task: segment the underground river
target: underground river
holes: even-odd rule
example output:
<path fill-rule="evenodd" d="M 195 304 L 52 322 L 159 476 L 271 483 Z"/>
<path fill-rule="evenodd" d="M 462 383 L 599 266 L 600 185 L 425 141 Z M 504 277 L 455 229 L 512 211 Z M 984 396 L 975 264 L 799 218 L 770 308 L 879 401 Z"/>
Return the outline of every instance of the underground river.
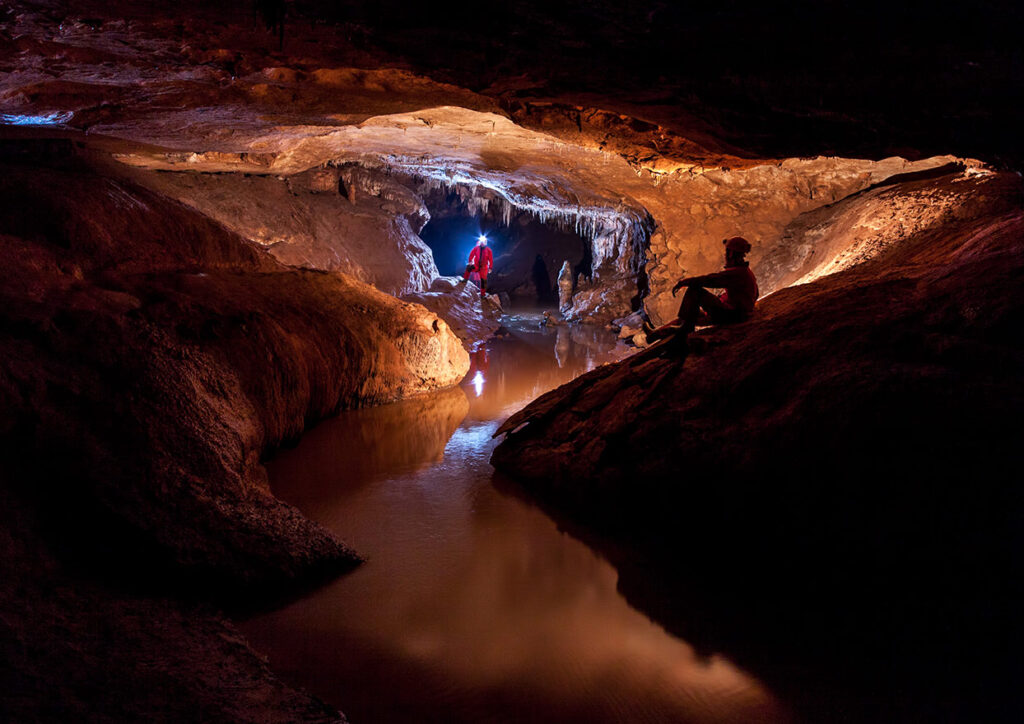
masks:
<path fill-rule="evenodd" d="M 244 633 L 283 678 L 340 707 L 353 722 L 740 722 L 789 720 L 788 712 L 763 684 L 722 657 L 704 657 L 632 608 L 616 590 L 616 569 L 526 501 L 495 489 L 489 458 L 496 442 L 490 438 L 500 422 L 534 398 L 600 364 L 629 354 L 608 332 L 587 327 L 538 328 L 536 314 L 506 317 L 511 336 L 493 339 L 473 356 L 473 366 L 461 387 L 381 407 L 348 412 L 311 430 L 294 449 L 282 451 L 268 465 L 273 492 L 337 533 L 368 559 L 362 567 L 286 607 L 241 623 Z"/>

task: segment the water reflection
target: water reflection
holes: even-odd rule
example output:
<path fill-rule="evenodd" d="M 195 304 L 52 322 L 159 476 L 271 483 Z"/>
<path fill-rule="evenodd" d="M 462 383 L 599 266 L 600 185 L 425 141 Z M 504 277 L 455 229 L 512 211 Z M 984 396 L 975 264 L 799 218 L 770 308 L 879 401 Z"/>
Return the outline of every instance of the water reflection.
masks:
<path fill-rule="evenodd" d="M 534 508 L 497 492 L 491 484 L 491 436 L 500 421 L 534 397 L 625 351 L 596 330 L 539 330 L 520 321 L 514 338 L 493 341 L 485 354 L 476 354 L 463 388 L 386 407 L 349 413 L 319 428 L 268 466 L 276 493 L 337 532 L 370 559 L 363 568 L 283 610 L 247 622 L 243 627 L 256 647 L 269 655 L 276 670 L 343 709 L 354 722 L 407 721 L 486 722 L 517 721 L 655 722 L 660 721 L 779 721 L 787 716 L 770 694 L 757 682 L 722 658 L 705 659 L 628 606 L 616 590 L 616 570 Z"/>

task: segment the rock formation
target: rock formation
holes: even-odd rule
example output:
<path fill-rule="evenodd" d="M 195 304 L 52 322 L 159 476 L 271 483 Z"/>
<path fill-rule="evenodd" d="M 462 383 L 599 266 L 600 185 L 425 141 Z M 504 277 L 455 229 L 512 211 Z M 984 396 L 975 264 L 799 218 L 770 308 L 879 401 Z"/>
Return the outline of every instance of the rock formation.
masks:
<path fill-rule="evenodd" d="M 189 173 L 170 174 L 134 173 L 130 176 L 139 183 L 189 205 L 269 251 L 280 263 L 303 268 L 343 272 L 390 294 L 399 295 L 427 289 L 438 272 L 430 252 L 417 235 L 430 217 L 422 203 L 410 190 L 376 172 L 358 167 L 340 168 L 326 166 L 288 177 Z"/>
<path fill-rule="evenodd" d="M 507 220 L 521 214 L 580 233 L 589 240 L 593 288 L 575 299 L 570 317 L 604 323 L 643 307 L 655 324 L 667 320 L 675 309 L 668 290 L 679 275 L 711 272 L 720 265 L 720 239 L 739 233 L 754 241 L 753 263 L 756 270 L 763 250 L 778 245 L 788 225 L 803 213 L 828 205 L 898 174 L 944 165 L 954 158 L 864 160 L 829 157 L 778 159 L 745 157 L 695 128 L 694 137 L 624 115 L 580 110 L 560 104 L 516 106 L 509 118 L 492 98 L 402 71 L 329 67 L 311 58 L 271 58 L 253 48 L 231 54 L 222 47 L 196 72 L 196 44 L 182 47 L 159 22 L 148 42 L 162 49 L 165 67 L 151 70 L 139 60 L 153 49 L 112 22 L 96 32 L 70 22 L 55 27 L 52 15 L 26 12 L 17 16 L 14 31 L 46 42 L 26 42 L 20 62 L 27 68 L 0 81 L 0 100 L 11 113 L 44 114 L 59 106 L 62 123 L 119 140 L 105 144 L 120 162 L 140 170 L 134 179 L 182 200 L 268 248 L 281 260 L 304 267 L 346 271 L 391 293 L 425 292 L 437 270 L 416 234 L 425 220 L 423 196 L 430 188 L 455 190 L 474 208 L 499 213 Z M 148 84 L 180 99 L 175 114 L 154 109 L 139 84 Z M 57 82 L 44 69 L 60 52 L 65 63 Z M 223 42 L 215 30 L 195 31 L 209 43 Z M 154 169 L 192 173 L 153 174 Z"/>
<path fill-rule="evenodd" d="M 402 299 L 421 305 L 446 321 L 451 330 L 470 347 L 477 346 L 495 333 L 500 326 L 499 319 L 501 312 L 501 307 L 495 296 L 491 295 L 481 298 L 479 289 L 472 283 L 462 282 L 461 278 L 439 277 L 433 281 L 428 291 L 403 295 Z"/>
<path fill-rule="evenodd" d="M 983 663 L 956 664 L 980 639 L 1019 635 L 1019 627 L 997 601 L 1020 595 L 999 561 L 1018 559 L 1024 547 L 1016 522 L 1021 513 L 1016 481 L 1006 473 L 1021 466 L 1016 417 L 1024 399 L 1019 377 L 1024 332 L 1021 299 L 1015 291 L 1024 267 L 1022 189 L 1017 175 L 958 175 L 876 189 L 817 213 L 801 227 L 824 247 L 826 268 L 851 255 L 868 258 L 856 265 L 765 297 L 751 322 L 697 333 L 699 344 L 686 360 L 649 358 L 606 365 L 544 396 L 506 421 L 492 463 L 563 513 L 615 539 L 610 552 L 622 562 L 623 584 L 635 601 L 690 638 L 736 653 L 771 678 L 795 655 L 803 662 L 829 660 L 837 646 L 846 651 L 851 669 L 834 674 L 869 691 L 895 672 L 903 692 L 885 691 L 883 709 L 900 696 L 913 712 L 947 686 L 967 716 L 981 712 L 998 717 L 1006 700 L 988 701 L 975 689 L 986 676 L 1004 676 L 1010 662 L 999 653 Z M 934 636 L 935 660 L 923 666 L 913 642 Z M 717 619 L 728 635 L 707 636 L 696 620 Z M 840 622 L 872 619 L 872 632 Z M 884 247 L 863 255 L 870 239 L 885 240 Z M 954 641 L 941 638 L 946 626 L 961 632 Z M 870 671 L 870 661 L 886 660 L 885 672 Z M 870 596 L 885 589 L 883 603 Z"/>
<path fill-rule="evenodd" d="M 394 0 L 290 3 L 282 45 L 229 4 L 25 0 L 0 8 L 0 227 L 6 273 L 0 276 L 0 444 L 11 477 L 0 489 L 0 648 L 4 719 L 185 719 L 338 721 L 340 714 L 277 681 L 210 605 L 232 606 L 356 564 L 355 553 L 269 494 L 260 456 L 342 407 L 377 403 L 456 383 L 469 364 L 464 348 L 494 329 L 493 307 L 451 287 L 420 238 L 432 194 L 455 194 L 466 208 L 499 221 L 526 219 L 583 237 L 590 276 L 563 310 L 572 320 L 662 323 L 675 314 L 674 281 L 721 266 L 721 238 L 741 233 L 755 243 L 751 259 L 767 296 L 753 323 L 701 335 L 707 350 L 686 360 L 602 367 L 513 417 L 494 461 L 575 517 L 610 535 L 630 595 L 676 627 L 689 553 L 714 548 L 718 529 L 739 530 L 755 564 L 725 550 L 702 565 L 751 573 L 709 586 L 725 592 L 707 608 L 734 637 L 715 646 L 792 631 L 792 611 L 834 612 L 847 589 L 833 584 L 811 592 L 800 580 L 835 582 L 848 568 L 825 563 L 809 573 L 801 556 L 816 544 L 839 560 L 860 546 L 887 572 L 922 561 L 923 591 L 941 579 L 940 554 L 957 545 L 1010 566 L 1018 549 L 998 546 L 1020 509 L 998 465 L 1015 466 L 1015 425 L 998 423 L 1020 409 L 1020 218 L 1017 180 L 967 156 L 1020 161 L 1019 53 L 1010 11 L 971 8 L 971 33 L 932 25 L 952 9 L 841 12 L 854 43 L 834 43 L 836 22 L 813 26 L 827 4 L 733 12 L 710 6 L 510 2 L 456 17 Z M 753 624 L 732 613 L 779 585 L 758 572 L 773 571 L 798 601 L 790 610 L 771 595 Z M 591 332 L 559 327 L 559 355 Z M 889 623 L 914 620 L 916 609 L 904 603 Z M 883 669 L 891 652 L 879 647 L 873 665 Z"/>
<path fill-rule="evenodd" d="M 3 611 L 19 610 L 19 644 L 4 636 L 4 656 L 21 678 L 4 684 L 27 699 L 5 700 L 5 718 L 24 719 L 32 691 L 43 691 L 55 675 L 82 682 L 81 699 L 56 702 L 70 718 L 116 714 L 120 705 L 109 680 L 155 657 L 162 668 L 143 677 L 155 691 L 139 694 L 141 711 L 207 706 L 211 712 L 246 704 L 229 693 L 203 691 L 192 669 L 225 664 L 221 676 L 253 679 L 253 711 L 224 714 L 229 718 L 336 719 L 337 715 L 278 684 L 223 622 L 203 613 L 190 625 L 191 606 L 118 592 L 101 583 L 78 587 L 71 582 L 75 571 L 96 569 L 102 579 L 133 581 L 140 591 L 195 591 L 200 600 L 237 602 L 351 568 L 359 559 L 332 535 L 270 495 L 260 457 L 275 446 L 300 434 L 308 423 L 348 406 L 376 403 L 455 384 L 468 370 L 468 355 L 444 321 L 417 305 L 403 303 L 345 275 L 285 268 L 241 237 L 173 200 L 92 170 L 66 143 L 24 143 L 17 163 L 4 163 L 0 177 L 0 223 L 8 272 L 0 280 L 3 334 L 0 361 L 0 423 L 10 474 L 4 518 L 14 552 L 1 560 L 5 582 Z M 110 635 L 98 640 L 90 633 L 99 610 L 120 611 L 104 621 Z M 114 662 L 98 671 L 78 672 L 110 645 Z M 69 590 L 40 609 L 33 603 L 41 586 Z M 48 628 L 57 625 L 67 631 L 56 650 Z M 175 695 L 165 688 L 177 678 L 184 682 Z M 149 618 L 157 629 L 146 634 L 140 620 Z M 36 646 L 44 652 L 39 662 L 31 661 Z"/>
<path fill-rule="evenodd" d="M 568 261 L 564 261 L 557 278 L 557 282 L 559 297 L 559 309 L 564 313 L 568 312 L 571 307 L 572 302 L 573 284 L 573 277 L 572 270 Z"/>

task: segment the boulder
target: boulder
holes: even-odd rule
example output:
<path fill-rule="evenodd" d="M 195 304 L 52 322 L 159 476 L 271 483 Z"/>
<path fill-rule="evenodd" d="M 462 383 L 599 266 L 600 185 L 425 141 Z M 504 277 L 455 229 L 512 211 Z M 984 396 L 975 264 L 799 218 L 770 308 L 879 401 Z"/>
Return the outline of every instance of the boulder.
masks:
<path fill-rule="evenodd" d="M 641 311 L 636 311 L 625 317 L 613 320 L 610 324 L 612 330 L 617 332 L 620 339 L 631 339 L 636 335 L 642 331 L 644 318 Z"/>
<path fill-rule="evenodd" d="M 430 291 L 407 294 L 402 297 L 403 300 L 421 305 L 444 320 L 448 326 L 468 348 L 472 348 L 494 334 L 500 326 L 501 306 L 497 295 L 488 295 L 481 297 L 478 287 L 457 277 L 438 277 L 431 284 Z"/>

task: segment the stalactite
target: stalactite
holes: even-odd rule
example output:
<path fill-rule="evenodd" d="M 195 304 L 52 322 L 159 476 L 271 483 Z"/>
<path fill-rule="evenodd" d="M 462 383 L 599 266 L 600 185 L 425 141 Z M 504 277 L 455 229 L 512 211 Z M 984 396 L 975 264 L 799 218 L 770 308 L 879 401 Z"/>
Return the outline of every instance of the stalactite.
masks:
<path fill-rule="evenodd" d="M 542 223 L 581 237 L 590 244 L 593 279 L 632 281 L 642 288 L 641 279 L 646 262 L 646 252 L 654 222 L 645 208 L 629 205 L 625 198 L 613 203 L 582 198 L 570 185 L 551 178 L 511 178 L 501 174 L 416 158 L 393 156 L 347 164 L 347 168 L 360 167 L 383 171 L 421 198 L 436 194 L 454 195 L 471 213 L 498 219 L 507 227 L 520 215 L 525 214 Z"/>

